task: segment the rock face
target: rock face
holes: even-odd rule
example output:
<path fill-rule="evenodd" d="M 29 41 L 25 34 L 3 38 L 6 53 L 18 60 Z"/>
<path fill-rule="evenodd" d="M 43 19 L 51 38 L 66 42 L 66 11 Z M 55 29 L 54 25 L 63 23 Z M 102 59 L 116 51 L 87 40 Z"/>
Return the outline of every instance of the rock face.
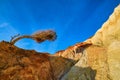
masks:
<path fill-rule="evenodd" d="M 53 55 L 49 55 L 48 53 L 39 53 L 33 50 L 27 50 L 21 49 L 15 46 L 10 44 L 10 43 L 3 41 L 1 42 L 0 43 L 0 80 L 59 80 L 63 74 L 69 70 L 74 64 L 75 62 L 74 60 L 62 57 Z"/>
<path fill-rule="evenodd" d="M 59 51 L 55 54 L 51 55 L 47 53 L 40 53 L 33 50 L 27 50 L 21 49 L 9 43 L 4 41 L 0 42 L 0 80 L 120 80 L 120 54 L 120 4 L 114 11 L 107 21 L 103 24 L 102 28 L 99 29 L 92 38 L 88 39 L 84 42 L 80 43 L 78 43 L 73 46 L 68 47 L 66 50 Z"/>
<path fill-rule="evenodd" d="M 92 45 L 87 48 L 84 49 L 81 57 L 77 63 L 71 68 L 67 74 L 66 73 L 62 79 L 63 80 L 120 80 L 120 48 L 120 4 L 114 11 L 112 15 L 109 18 L 103 25 L 102 28 L 97 31 L 93 37 L 85 41 L 87 43 L 92 43 Z"/>
<path fill-rule="evenodd" d="M 51 64 L 50 63 L 48 54 L 38 54 L 37 52 L 33 51 L 29 51 L 21 49 L 18 48 L 8 43 L 3 41 L 3 42 L 0 43 L 0 80 L 49 80 L 47 79 L 51 80 L 55 80 L 54 77 L 53 73 L 52 75 L 52 71 Z"/>

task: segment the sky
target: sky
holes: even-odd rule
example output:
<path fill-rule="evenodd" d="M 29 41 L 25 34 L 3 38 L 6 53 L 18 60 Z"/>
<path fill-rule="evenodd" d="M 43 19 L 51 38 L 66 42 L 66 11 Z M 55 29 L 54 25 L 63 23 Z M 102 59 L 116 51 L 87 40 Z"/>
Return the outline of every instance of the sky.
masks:
<path fill-rule="evenodd" d="M 35 50 L 39 52 L 47 52 L 53 54 L 58 51 L 61 50 L 63 50 L 77 43 L 85 41 L 88 38 L 94 35 L 95 33 L 109 17 L 112 13 L 113 12 L 115 7 L 120 4 L 120 0 L 0 0 L 0 41 L 4 40 L 6 41 L 10 41 L 11 37 L 17 34 L 23 35 L 25 34 L 30 35 L 37 31 L 42 30 L 52 29 L 53 30 L 56 32 L 58 37 L 57 38 L 54 42 L 46 41 L 40 44 L 39 44 L 34 41 L 30 39 L 22 39 L 15 44 L 16 46 L 29 50 Z"/>

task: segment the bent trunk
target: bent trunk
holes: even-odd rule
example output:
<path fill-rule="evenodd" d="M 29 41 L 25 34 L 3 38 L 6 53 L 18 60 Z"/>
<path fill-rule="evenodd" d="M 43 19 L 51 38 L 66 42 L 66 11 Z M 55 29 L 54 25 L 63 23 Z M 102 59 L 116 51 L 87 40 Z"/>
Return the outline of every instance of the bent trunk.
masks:
<path fill-rule="evenodd" d="M 28 38 L 33 39 L 33 37 L 28 35 L 22 35 L 24 36 L 20 36 L 16 38 L 9 42 L 12 44 L 14 44 L 19 40 L 24 38 Z"/>

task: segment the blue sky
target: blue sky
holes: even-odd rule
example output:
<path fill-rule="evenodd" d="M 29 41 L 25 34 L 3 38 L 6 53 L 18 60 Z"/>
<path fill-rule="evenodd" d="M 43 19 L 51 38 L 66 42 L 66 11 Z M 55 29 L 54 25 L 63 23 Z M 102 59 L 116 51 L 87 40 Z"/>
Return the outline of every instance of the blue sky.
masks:
<path fill-rule="evenodd" d="M 81 42 L 94 35 L 95 33 L 109 17 L 109 15 L 111 15 L 115 7 L 119 4 L 120 4 L 120 0 L 0 0 L 0 41 L 4 40 L 6 41 L 10 41 L 11 37 L 12 36 L 13 36 L 20 33 L 21 35 L 25 34 L 29 34 L 30 35 L 36 31 L 41 30 L 51 29 L 55 30 L 58 36 L 57 40 L 53 42 L 51 42 L 47 41 L 40 44 L 39 44 L 34 41 L 29 39 L 25 39 L 18 41 L 15 45 L 21 48 L 33 50 L 33 49 L 39 52 L 45 52 L 54 53 L 57 51 L 65 49 L 69 46 L 73 45 L 79 42 Z"/>

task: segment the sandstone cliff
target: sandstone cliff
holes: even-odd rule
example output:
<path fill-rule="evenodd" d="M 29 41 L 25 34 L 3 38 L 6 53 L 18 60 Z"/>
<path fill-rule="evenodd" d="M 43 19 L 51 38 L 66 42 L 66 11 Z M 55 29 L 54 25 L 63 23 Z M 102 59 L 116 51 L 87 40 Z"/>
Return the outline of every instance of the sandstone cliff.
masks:
<path fill-rule="evenodd" d="M 67 74 L 66 73 L 62 79 L 63 80 L 120 80 L 120 4 L 114 11 L 112 15 L 109 18 L 103 25 L 102 28 L 101 28 L 97 31 L 93 37 L 85 41 L 87 43 L 92 43 L 92 45 L 87 48 L 84 48 L 84 50 L 82 52 L 81 58 L 79 58 L 79 61 L 71 68 Z M 77 53 L 76 55 L 78 55 Z"/>
<path fill-rule="evenodd" d="M 75 45 L 69 47 L 65 50 L 59 51 L 53 55 L 51 55 L 47 53 L 40 53 L 33 50 L 27 50 L 21 49 L 9 43 L 4 41 L 0 42 L 0 80 L 119 80 L 120 78 L 120 52 L 120 4 L 114 11 L 112 15 L 109 18 L 103 25 L 95 34 L 92 38 L 88 39 L 84 42 L 80 43 L 76 43 Z"/>

